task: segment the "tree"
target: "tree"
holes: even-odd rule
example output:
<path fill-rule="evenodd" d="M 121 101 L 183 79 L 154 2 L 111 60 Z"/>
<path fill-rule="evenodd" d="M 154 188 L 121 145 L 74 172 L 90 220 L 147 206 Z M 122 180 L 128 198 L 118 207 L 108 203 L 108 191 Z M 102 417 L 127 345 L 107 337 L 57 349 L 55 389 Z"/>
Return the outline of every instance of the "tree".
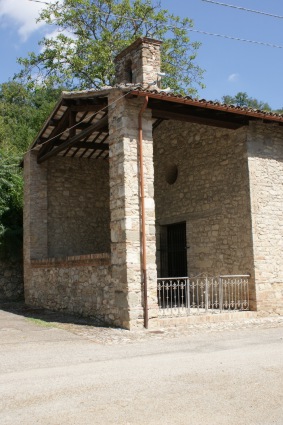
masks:
<path fill-rule="evenodd" d="M 20 158 L 11 153 L 7 153 L 0 149 L 0 259 L 13 258 L 17 259 L 21 257 L 22 251 L 22 191 L 23 185 L 21 173 L 19 166 Z"/>
<path fill-rule="evenodd" d="M 0 148 L 19 155 L 24 153 L 48 116 L 55 104 L 61 89 L 54 89 L 48 86 L 47 87 L 37 86 L 31 89 L 15 81 L 0 84 Z"/>
<path fill-rule="evenodd" d="M 248 96 L 249 95 L 245 92 L 239 92 L 234 96 L 226 95 L 222 97 L 222 99 L 223 103 L 228 104 L 234 104 L 238 106 L 244 107 L 248 107 L 254 109 L 260 110 L 271 111 L 271 108 L 267 102 L 264 102 Z"/>
<path fill-rule="evenodd" d="M 13 258 L 20 258 L 22 251 L 22 196 L 23 182 L 20 164 L 24 152 L 26 151 L 45 120 L 53 108 L 59 93 L 60 89 L 55 89 L 48 87 L 36 87 L 32 90 L 21 84 L 16 82 L 8 82 L 0 85 L 0 259 Z"/>
<path fill-rule="evenodd" d="M 17 76 L 32 84 L 37 81 L 46 82 L 57 85 L 63 84 L 74 89 L 80 89 L 99 88 L 104 85 L 114 85 L 114 59 L 117 54 L 137 38 L 141 36 L 153 37 L 163 41 L 162 50 L 162 69 L 167 75 L 163 82 L 173 89 L 185 93 L 196 94 L 198 86 L 203 86 L 201 81 L 203 72 L 195 63 L 196 53 L 201 43 L 190 41 L 188 33 L 193 26 L 193 21 L 187 18 L 182 19 L 161 8 L 160 3 L 149 0 L 65 0 L 48 5 L 41 13 L 39 20 L 55 27 L 55 36 L 51 37 L 45 37 L 40 41 L 41 49 L 39 54 L 31 53 L 28 58 L 20 58 L 23 69 Z"/>

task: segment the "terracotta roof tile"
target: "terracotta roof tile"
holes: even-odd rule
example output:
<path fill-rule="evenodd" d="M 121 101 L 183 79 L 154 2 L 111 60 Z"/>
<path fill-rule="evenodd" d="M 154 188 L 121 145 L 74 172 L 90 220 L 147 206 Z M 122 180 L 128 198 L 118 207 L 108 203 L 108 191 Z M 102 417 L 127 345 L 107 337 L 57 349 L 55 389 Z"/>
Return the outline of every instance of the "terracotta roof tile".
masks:
<path fill-rule="evenodd" d="M 146 95 L 158 95 L 164 99 L 164 98 L 180 100 L 183 99 L 185 104 L 187 100 L 193 105 L 197 106 L 212 107 L 216 107 L 220 109 L 233 112 L 238 111 L 241 113 L 245 112 L 247 115 L 252 114 L 254 117 L 256 113 L 259 117 L 259 118 L 264 116 L 272 118 L 273 117 L 279 119 L 283 121 L 283 115 L 272 111 L 268 111 L 251 108 L 246 106 L 242 106 L 231 104 L 222 103 L 218 101 L 215 101 L 203 99 L 193 98 L 190 96 L 185 96 L 171 92 L 164 91 L 156 89 L 152 90 L 145 88 L 138 87 L 132 91 L 134 92 Z"/>

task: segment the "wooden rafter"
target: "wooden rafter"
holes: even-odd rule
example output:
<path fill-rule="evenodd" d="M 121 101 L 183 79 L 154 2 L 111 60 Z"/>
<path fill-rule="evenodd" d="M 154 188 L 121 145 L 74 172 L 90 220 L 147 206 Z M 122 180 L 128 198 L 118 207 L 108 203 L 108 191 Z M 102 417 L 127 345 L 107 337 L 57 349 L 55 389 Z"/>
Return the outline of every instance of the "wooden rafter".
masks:
<path fill-rule="evenodd" d="M 46 141 L 50 139 L 55 140 L 56 140 L 56 136 L 60 137 L 60 135 L 65 129 L 68 126 L 70 114 L 68 109 L 67 109 L 56 126 L 55 127 L 51 132 L 46 140 L 42 138 L 40 139 L 39 144 L 39 145 L 44 144 L 41 148 L 40 150 L 43 154 L 49 151 L 49 143 Z"/>
<path fill-rule="evenodd" d="M 97 156 L 96 158 L 99 158 L 105 150 L 109 151 L 109 145 L 104 144 L 104 141 L 108 138 L 109 134 L 106 134 L 102 140 L 100 141 L 102 142 L 95 144 L 97 145 L 96 149 L 94 149 L 92 153 L 88 156 L 88 159 L 92 157 L 91 156 L 96 152 L 94 151 L 100 150 L 100 152 Z M 104 149 L 105 146 L 107 146 L 107 149 Z"/>
<path fill-rule="evenodd" d="M 64 113 L 57 125 L 55 127 L 49 135 L 47 139 L 47 140 L 46 140 L 42 138 L 39 142 L 39 144 L 45 144 L 41 147 L 40 151 L 43 156 L 45 154 L 50 150 L 51 146 L 49 143 L 47 143 L 48 139 L 53 139 L 55 142 L 56 138 L 56 137 L 60 137 L 61 133 L 67 128 L 70 118 L 70 113 L 68 109 L 64 112 Z"/>
<path fill-rule="evenodd" d="M 83 121 L 86 117 L 88 113 L 89 112 L 85 112 L 82 116 L 81 118 L 80 116 L 81 121 Z M 68 153 L 72 148 L 70 147 L 64 152 L 63 156 L 66 156 Z M 74 135 L 73 133 L 72 138 L 76 133 L 74 130 Z M 79 150 L 79 149 L 80 148 L 76 149 L 75 153 Z M 73 153 L 72 158 L 74 155 Z M 84 139 L 87 140 L 87 139 L 88 138 Z"/>
<path fill-rule="evenodd" d="M 75 128 L 76 122 L 76 112 L 72 110 L 70 110 L 69 119 L 69 135 L 70 137 L 74 137 L 76 133 L 76 126 Z"/>
<path fill-rule="evenodd" d="M 55 127 L 52 131 L 47 138 L 48 139 L 53 138 L 60 134 L 62 131 L 66 129 L 69 123 L 70 115 L 70 113 L 68 109 L 67 109 L 62 116 L 55 125 L 55 122 L 52 123 Z M 43 138 L 42 137 L 38 143 L 40 144 L 45 143 L 46 140 Z"/>
<path fill-rule="evenodd" d="M 96 142 L 101 135 L 103 133 L 99 132 L 96 136 L 93 141 L 94 144 L 98 144 Z M 88 148 L 87 146 L 80 156 L 80 158 L 82 158 L 88 150 Z M 89 143 L 88 141 L 87 143 Z"/>
<path fill-rule="evenodd" d="M 104 103 L 100 104 L 85 104 L 71 105 L 70 107 L 71 111 L 80 112 L 98 112 L 102 110 L 107 107 L 107 103 Z"/>
<path fill-rule="evenodd" d="M 163 119 L 159 118 L 154 122 L 153 127 L 153 132 L 163 121 Z"/>
<path fill-rule="evenodd" d="M 91 142 L 96 143 L 97 139 L 98 140 L 102 133 L 100 131 L 95 137 L 93 141 Z M 86 153 L 88 149 L 85 149 L 85 150 L 81 156 L 79 157 L 81 157 Z M 88 138 L 87 138 L 83 141 L 87 141 Z M 77 149 L 76 154 L 78 151 Z"/>
<path fill-rule="evenodd" d="M 152 109 L 152 117 L 160 119 L 169 119 L 188 122 L 209 125 L 224 128 L 235 129 L 239 128 L 245 124 L 229 121 L 222 119 L 210 118 L 198 116 L 194 115 L 190 113 L 186 114 L 182 113 L 159 109 Z"/>
<path fill-rule="evenodd" d="M 54 147 L 54 140 L 50 151 L 46 153 L 41 149 L 38 154 L 37 161 L 41 163 L 53 156 L 64 150 L 74 146 L 76 143 L 89 136 L 94 132 L 101 130 L 107 127 L 108 121 L 108 116 L 106 115 L 98 121 L 93 124 L 89 125 L 89 127 L 72 137 L 68 137 L 68 139 L 64 141 L 59 145 Z"/>
<path fill-rule="evenodd" d="M 109 148 L 108 144 L 104 144 L 102 145 L 99 143 L 94 142 L 96 141 L 87 142 L 83 141 L 80 141 L 71 147 L 75 148 L 82 149 L 100 149 L 104 151 L 109 150 Z M 105 140 L 108 136 L 108 133 L 105 137 Z M 55 146 L 59 146 L 59 144 L 55 144 Z M 99 133 L 100 136 L 103 133 Z"/>

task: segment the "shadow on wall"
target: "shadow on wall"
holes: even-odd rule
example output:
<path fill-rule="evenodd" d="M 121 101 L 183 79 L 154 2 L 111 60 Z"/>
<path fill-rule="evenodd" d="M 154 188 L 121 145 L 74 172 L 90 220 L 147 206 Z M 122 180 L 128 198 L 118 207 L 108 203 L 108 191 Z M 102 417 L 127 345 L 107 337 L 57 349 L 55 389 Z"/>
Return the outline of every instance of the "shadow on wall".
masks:
<path fill-rule="evenodd" d="M 0 301 L 11 300 L 22 300 L 24 297 L 23 274 L 23 266 L 21 261 L 4 260 L 0 260 Z"/>

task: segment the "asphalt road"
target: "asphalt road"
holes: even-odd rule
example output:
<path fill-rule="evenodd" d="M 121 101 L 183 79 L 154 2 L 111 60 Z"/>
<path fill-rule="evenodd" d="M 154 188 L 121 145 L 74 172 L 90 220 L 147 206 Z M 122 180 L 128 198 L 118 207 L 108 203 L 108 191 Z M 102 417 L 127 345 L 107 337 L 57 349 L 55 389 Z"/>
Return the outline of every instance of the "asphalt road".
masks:
<path fill-rule="evenodd" d="M 173 338 L 156 336 L 141 341 L 109 345 L 102 345 L 68 331 L 52 327 L 46 327 L 20 316 L 0 310 L 0 425 L 11 425 L 104 424 L 142 425 L 146 424 L 231 425 L 262 425 L 283 425 L 283 327 L 225 330 L 214 332 L 202 332 Z"/>

